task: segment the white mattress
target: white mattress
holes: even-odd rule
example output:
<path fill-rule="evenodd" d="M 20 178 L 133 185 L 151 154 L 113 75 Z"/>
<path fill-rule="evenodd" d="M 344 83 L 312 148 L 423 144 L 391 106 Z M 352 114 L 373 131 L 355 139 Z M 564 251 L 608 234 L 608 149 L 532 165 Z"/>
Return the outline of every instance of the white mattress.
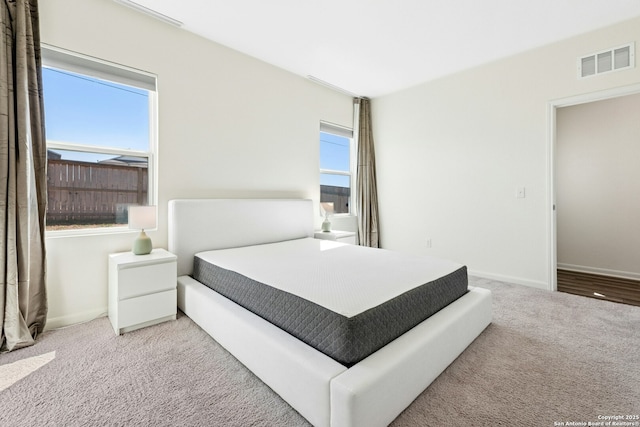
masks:
<path fill-rule="evenodd" d="M 271 286 L 308 300 L 346 317 L 351 317 L 377 306 L 409 290 L 458 270 L 463 265 L 451 261 L 425 256 L 414 256 L 381 249 L 376 249 L 310 238 L 275 243 L 228 249 L 200 252 L 197 256 L 224 269 L 237 272 L 251 279 Z"/>

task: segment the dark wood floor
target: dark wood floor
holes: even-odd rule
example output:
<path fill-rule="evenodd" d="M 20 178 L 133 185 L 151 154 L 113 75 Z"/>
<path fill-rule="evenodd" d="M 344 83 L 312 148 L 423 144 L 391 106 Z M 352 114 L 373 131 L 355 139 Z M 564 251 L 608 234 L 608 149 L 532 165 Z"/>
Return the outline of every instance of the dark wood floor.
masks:
<path fill-rule="evenodd" d="M 586 273 L 582 273 L 557 269 L 557 290 L 563 292 L 616 302 L 638 306 L 640 306 L 640 281 L 592 274 Z"/>

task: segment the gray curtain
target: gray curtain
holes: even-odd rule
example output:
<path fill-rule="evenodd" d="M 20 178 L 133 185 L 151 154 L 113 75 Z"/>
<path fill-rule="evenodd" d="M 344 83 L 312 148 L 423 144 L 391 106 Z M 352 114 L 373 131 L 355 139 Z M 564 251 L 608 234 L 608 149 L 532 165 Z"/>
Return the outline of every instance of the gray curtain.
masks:
<path fill-rule="evenodd" d="M 1 339 L 0 352 L 9 351 L 33 344 L 37 335 L 43 331 L 46 322 L 47 308 L 45 281 L 45 252 L 44 241 L 46 202 L 46 144 L 45 140 L 38 8 L 36 0 L 1 0 L 0 69 L 0 310 Z"/>
<path fill-rule="evenodd" d="M 376 248 L 380 247 L 379 236 L 378 204 L 377 195 L 376 174 L 374 144 L 372 130 L 370 108 L 370 100 L 365 98 L 357 98 L 353 101 L 359 105 L 357 153 L 356 196 L 358 221 L 358 241 L 360 245 Z"/>

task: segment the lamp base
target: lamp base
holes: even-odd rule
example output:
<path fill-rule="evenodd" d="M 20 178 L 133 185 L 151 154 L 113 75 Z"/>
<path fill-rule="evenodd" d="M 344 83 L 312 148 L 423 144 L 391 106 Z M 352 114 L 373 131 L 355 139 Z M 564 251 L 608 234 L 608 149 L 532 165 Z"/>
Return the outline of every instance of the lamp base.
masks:
<path fill-rule="evenodd" d="M 326 217 L 322 224 L 321 228 L 322 232 L 330 232 L 331 230 L 331 222 Z"/>
<path fill-rule="evenodd" d="M 135 255 L 144 255 L 149 254 L 152 250 L 152 242 L 150 238 L 146 234 L 143 229 L 140 234 L 134 242 L 133 244 L 132 251 Z"/>

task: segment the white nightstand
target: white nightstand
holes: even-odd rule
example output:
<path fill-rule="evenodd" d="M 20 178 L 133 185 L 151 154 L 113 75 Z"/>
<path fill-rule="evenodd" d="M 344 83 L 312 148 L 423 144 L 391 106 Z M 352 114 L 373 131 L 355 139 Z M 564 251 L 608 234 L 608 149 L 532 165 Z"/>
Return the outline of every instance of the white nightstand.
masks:
<path fill-rule="evenodd" d="M 329 232 L 325 232 L 319 231 L 314 233 L 314 237 L 318 239 L 331 240 L 337 241 L 342 243 L 353 244 L 355 245 L 356 241 L 355 232 L 343 231 L 333 230 Z"/>
<path fill-rule="evenodd" d="M 149 255 L 135 255 L 130 252 L 117 253 L 109 255 L 109 302 L 108 315 L 116 335 L 169 320 L 176 320 L 177 306 L 177 256 L 163 249 L 154 249 Z"/>

